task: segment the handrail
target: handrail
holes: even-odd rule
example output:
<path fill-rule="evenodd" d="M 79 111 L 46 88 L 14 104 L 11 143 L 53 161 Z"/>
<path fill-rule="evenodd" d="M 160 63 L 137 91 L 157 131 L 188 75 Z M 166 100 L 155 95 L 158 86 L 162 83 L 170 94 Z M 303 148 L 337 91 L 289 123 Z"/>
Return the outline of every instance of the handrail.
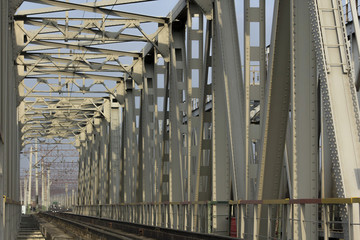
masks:
<path fill-rule="evenodd" d="M 343 204 L 360 203 L 360 197 L 354 197 L 352 198 L 329 198 L 307 199 L 288 199 L 290 198 L 282 199 L 256 200 L 241 200 L 233 201 L 235 200 L 225 201 L 194 201 L 172 202 L 148 202 L 128 203 L 106 204 L 99 204 L 102 206 L 129 206 L 152 205 L 197 205 L 195 204 L 202 205 L 208 204 L 213 205 L 221 204 L 238 205 L 245 205 L 249 204 L 260 205 L 272 205 L 295 204 Z M 98 205 L 75 205 L 78 206 L 100 206 Z"/>
<path fill-rule="evenodd" d="M 21 205 L 21 202 L 19 201 L 17 201 L 7 197 L 6 195 L 3 195 L 3 200 L 5 203 L 5 204 L 20 205 Z"/>

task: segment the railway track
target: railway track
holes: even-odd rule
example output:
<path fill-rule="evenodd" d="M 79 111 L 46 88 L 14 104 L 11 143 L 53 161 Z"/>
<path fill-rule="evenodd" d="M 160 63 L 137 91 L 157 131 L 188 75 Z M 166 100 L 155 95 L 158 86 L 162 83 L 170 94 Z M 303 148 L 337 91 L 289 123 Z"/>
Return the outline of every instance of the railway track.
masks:
<path fill-rule="evenodd" d="M 158 239 L 185 240 L 190 240 L 205 239 L 209 240 L 228 239 L 235 239 L 230 237 L 207 234 L 196 233 L 164 228 L 118 221 L 114 220 L 99 218 L 68 213 L 40 213 L 39 217 L 51 222 L 66 231 L 66 233 L 70 234 L 76 237 L 76 239 L 122 239 L 126 240 L 133 239 L 139 239 L 143 240 Z"/>

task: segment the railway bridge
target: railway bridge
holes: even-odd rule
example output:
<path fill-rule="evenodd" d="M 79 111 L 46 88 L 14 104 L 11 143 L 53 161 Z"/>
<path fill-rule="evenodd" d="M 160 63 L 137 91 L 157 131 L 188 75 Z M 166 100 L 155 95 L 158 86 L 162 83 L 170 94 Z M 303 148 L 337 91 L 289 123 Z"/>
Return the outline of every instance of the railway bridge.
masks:
<path fill-rule="evenodd" d="M 74 227 L 85 227 L 97 234 L 108 234 L 107 239 L 115 239 L 117 233 L 104 227 L 120 228 L 145 237 L 167 239 L 176 235 L 180 239 L 217 239 L 235 237 L 242 239 L 358 239 L 360 235 L 360 125 L 358 95 L 360 84 L 359 72 L 360 38 L 357 0 L 182 0 L 175 1 L 129 0 L 24 0 L 1 0 L 0 32 L 0 192 L 2 199 L 0 206 L 0 240 L 17 239 L 19 231 L 22 205 L 26 208 L 35 198 L 31 187 L 36 177 L 36 194 L 38 194 L 38 175 L 31 177 L 33 170 L 38 174 L 40 160 L 30 161 L 26 182 L 20 172 L 24 155 L 44 146 L 70 145 L 75 151 L 76 189 L 62 204 L 73 210 L 71 214 L 57 214 L 41 213 L 44 219 L 56 218 Z M 42 181 L 42 191 L 49 191 L 40 198 L 46 210 L 55 198 L 50 190 L 56 179 L 49 174 L 59 169 L 60 164 L 41 165 L 42 176 L 47 172 L 48 181 Z M 132 235 L 126 235 L 128 239 L 138 239 Z M 163 13 L 167 6 L 171 6 L 170 11 Z"/>

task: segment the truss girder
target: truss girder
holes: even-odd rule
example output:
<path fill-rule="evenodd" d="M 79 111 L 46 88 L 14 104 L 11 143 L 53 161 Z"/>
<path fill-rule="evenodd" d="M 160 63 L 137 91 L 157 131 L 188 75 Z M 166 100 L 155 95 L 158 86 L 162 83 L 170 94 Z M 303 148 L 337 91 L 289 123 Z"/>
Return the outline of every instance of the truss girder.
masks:
<path fill-rule="evenodd" d="M 94 98 L 82 99 L 81 100 L 77 99 L 65 98 L 59 99 L 48 97 L 41 98 L 38 98 L 34 101 L 24 101 L 23 103 L 24 114 L 19 116 L 21 124 L 22 140 L 26 139 L 40 137 L 53 137 L 57 134 L 61 137 L 65 138 L 77 136 L 80 132 L 84 131 L 84 127 L 96 117 L 102 116 L 103 112 L 103 100 Z"/>
<path fill-rule="evenodd" d="M 14 18 L 15 43 L 13 58 L 16 76 L 11 78 L 11 84 L 17 84 L 18 98 L 19 139 L 23 145 L 30 144 L 35 139 L 52 139 L 57 145 L 66 139 L 74 144 L 79 152 L 78 205 L 79 213 L 88 214 L 87 209 L 94 207 L 105 217 L 111 217 L 110 209 L 127 208 L 125 215 L 117 217 L 131 222 L 183 230 L 229 235 L 230 219 L 237 218 L 237 236 L 246 239 L 268 238 L 315 239 L 321 235 L 318 220 L 323 221 L 324 235 L 328 234 L 327 216 L 318 215 L 318 196 L 354 199 L 360 196 L 360 121 L 353 63 L 349 49 L 341 0 L 275 0 L 269 52 L 266 47 L 266 1 L 259 1 L 258 5 L 249 0 L 244 0 L 244 34 L 238 33 L 235 0 L 181 0 L 165 18 L 120 11 L 121 5 L 143 3 L 143 0 L 107 0 L 89 3 L 48 0 L 29 0 L 49 7 L 19 11 Z M 348 224 L 342 226 L 344 239 L 353 239 L 360 235 L 359 206 L 351 203 L 341 208 L 340 219 Z M 81 11 L 95 13 L 95 18 L 69 17 L 72 13 Z M 244 37 L 244 67 L 241 62 L 239 37 Z M 148 22 L 156 26 L 151 34 L 145 32 Z M 130 52 L 130 43 L 139 46 L 137 50 Z M 295 204 L 300 199 L 308 200 L 309 204 Z M 45 13 L 57 13 L 59 17 L 46 16 Z M 285 198 L 283 205 L 272 204 Z M 359 25 L 355 24 L 355 32 L 359 32 Z"/>

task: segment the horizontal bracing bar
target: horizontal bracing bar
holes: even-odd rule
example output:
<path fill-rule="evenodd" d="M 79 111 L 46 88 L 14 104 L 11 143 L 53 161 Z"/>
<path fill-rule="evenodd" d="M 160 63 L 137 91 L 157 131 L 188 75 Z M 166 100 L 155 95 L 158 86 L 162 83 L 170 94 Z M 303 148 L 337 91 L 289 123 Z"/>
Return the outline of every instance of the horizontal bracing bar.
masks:
<path fill-rule="evenodd" d="M 19 16 L 15 16 L 14 19 L 18 21 L 19 20 L 25 21 L 29 20 L 40 21 L 47 21 L 45 20 L 52 21 L 98 21 L 102 21 L 105 19 L 100 17 L 88 18 L 84 17 L 84 18 L 71 17 L 65 18 L 67 17 L 35 17 Z M 127 23 L 134 22 L 144 23 L 148 23 L 151 21 L 145 21 L 143 22 L 137 19 L 128 19 L 110 18 L 106 18 L 105 25 L 106 26 L 114 26 L 123 25 Z"/>
<path fill-rule="evenodd" d="M 55 108 L 49 107 L 45 109 L 43 107 L 39 108 L 35 108 L 35 107 L 28 108 L 34 111 L 40 111 L 38 110 L 47 111 L 53 111 L 51 112 L 60 111 L 58 112 L 67 111 L 78 111 L 76 112 L 85 111 L 97 111 L 97 109 L 95 108 L 77 108 L 77 106 L 73 106 L 75 107 L 69 107 L 61 108 L 63 107 Z M 40 105 L 36 105 L 34 106 L 38 106 Z M 24 108 L 27 109 L 27 107 Z"/>
<path fill-rule="evenodd" d="M 24 53 L 20 53 L 23 55 L 24 54 L 32 54 L 48 56 L 70 56 L 67 58 L 72 59 L 70 58 L 78 56 L 81 57 L 86 57 L 86 59 L 101 59 L 109 57 L 118 58 L 123 56 L 124 55 L 112 54 L 94 53 L 87 53 L 87 51 L 85 55 L 85 53 L 77 52 L 76 53 L 72 52 L 50 52 L 46 51 L 48 52 L 35 52 L 27 53 L 29 52 Z M 56 49 L 54 48 L 48 48 L 51 49 Z"/>
<path fill-rule="evenodd" d="M 35 101 L 29 100 L 24 100 L 25 104 L 42 103 L 56 104 L 57 102 L 61 101 L 65 101 L 65 103 L 70 103 L 74 104 L 78 103 L 78 105 L 91 104 L 103 104 L 104 97 L 100 97 L 74 96 L 51 96 L 35 95 L 30 96 L 37 99 Z"/>
<path fill-rule="evenodd" d="M 123 81 L 123 77 L 114 77 L 102 75 L 97 75 L 93 74 L 83 73 L 72 71 L 44 71 L 40 72 L 33 72 L 27 75 L 19 75 L 19 77 L 23 79 L 24 78 L 28 76 L 32 76 L 51 75 L 72 76 L 76 76 L 80 78 L 80 79 L 84 78 L 98 80 L 104 80 L 119 81 Z"/>
<path fill-rule="evenodd" d="M 42 135 L 49 134 L 58 134 L 59 136 L 70 135 L 76 135 L 74 134 L 75 130 L 77 132 L 81 131 L 81 128 L 79 127 L 75 129 L 70 129 L 66 127 L 62 127 L 56 128 L 50 127 L 48 128 L 37 128 L 27 129 L 26 131 L 22 132 L 23 136 L 33 134 L 38 134 Z"/>
<path fill-rule="evenodd" d="M 55 12 L 71 10 L 76 10 L 85 11 L 93 13 L 102 14 L 108 16 L 112 16 L 124 18 L 139 19 L 139 20 L 150 21 L 160 23 L 165 23 L 167 19 L 163 17 L 156 17 L 138 14 L 120 11 L 107 9 L 98 7 L 98 6 L 93 7 L 94 3 L 88 4 L 77 4 L 73 3 L 56 1 L 52 0 L 26 0 L 29 2 L 51 5 L 57 7 L 57 11 Z M 30 15 L 30 13 L 25 11 L 25 15 Z M 15 15 L 22 15 L 19 13 Z M 115 3 L 111 5 L 116 5 Z M 24 15 L 24 13 L 21 14 Z"/>
<path fill-rule="evenodd" d="M 118 66 L 114 65 L 112 66 L 114 67 L 106 67 L 98 69 L 94 68 L 81 66 L 66 66 L 60 65 L 56 66 L 47 64 L 49 65 L 38 65 L 32 70 L 35 72 L 39 72 L 46 71 L 48 72 L 57 71 L 86 72 L 92 72 L 103 73 L 107 72 L 120 73 L 127 72 Z M 24 65 L 27 66 L 34 66 L 32 65 Z"/>
<path fill-rule="evenodd" d="M 47 91 L 33 90 L 31 94 L 27 95 L 28 94 L 19 94 L 20 97 L 29 97 L 38 96 L 42 96 L 46 97 L 48 95 L 37 95 L 38 94 L 48 94 L 52 93 L 65 94 L 87 94 L 88 97 L 90 93 L 91 94 L 105 94 L 114 93 L 116 92 L 108 91 L 93 91 L 89 90 L 75 91 L 54 90 Z M 35 95 L 32 94 L 37 94 Z"/>
<path fill-rule="evenodd" d="M 45 142 L 41 143 L 42 145 L 46 144 L 47 145 L 66 145 L 73 144 L 76 142 L 74 141 L 70 142 L 55 142 L 49 143 Z M 22 145 L 23 147 L 27 145 L 31 145 L 29 144 L 33 145 L 34 143 L 30 140 L 37 139 L 39 138 L 25 138 L 27 139 L 23 141 Z"/>
<path fill-rule="evenodd" d="M 136 58 L 141 56 L 141 53 L 132 52 L 118 51 L 109 49 L 99 48 L 89 47 L 85 46 L 81 46 L 77 44 L 51 42 L 49 41 L 41 41 L 35 40 L 37 41 L 32 41 L 33 44 L 44 46 L 49 48 L 42 49 L 40 48 L 37 49 L 36 46 L 26 47 L 21 51 L 35 51 L 39 50 L 52 49 L 52 48 L 57 49 L 66 49 L 82 51 L 87 52 L 95 52 L 105 54 L 111 54 L 119 56 L 123 56 L 134 57 Z"/>
<path fill-rule="evenodd" d="M 35 101 L 25 100 L 24 101 L 25 104 L 43 103 L 48 104 L 56 104 L 58 103 L 79 105 L 96 104 L 103 104 L 103 98 L 99 97 L 86 97 L 66 96 L 31 96 L 37 99 Z"/>
<path fill-rule="evenodd" d="M 125 42 L 133 42 L 135 41 L 144 42 L 148 41 L 146 39 L 140 36 L 128 36 L 120 35 L 115 38 L 108 37 L 104 37 L 99 35 L 95 36 L 89 35 L 79 35 L 75 33 L 71 34 L 69 32 L 67 37 L 62 34 L 39 34 L 33 39 L 36 40 L 65 40 L 65 39 L 69 41 L 92 41 L 91 45 L 106 44 L 118 43 Z"/>
<path fill-rule="evenodd" d="M 24 129 L 35 127 L 53 126 L 56 127 L 64 126 L 69 127 L 73 127 L 76 129 L 80 128 L 79 127 L 78 124 L 82 124 L 86 122 L 82 121 L 75 121 L 63 122 L 68 124 L 59 125 L 61 124 L 55 124 L 49 121 L 42 121 L 34 120 L 32 121 L 27 121 L 23 128 Z"/>
<path fill-rule="evenodd" d="M 40 126 L 45 129 L 45 128 L 49 128 L 51 129 L 55 126 L 61 127 L 60 123 L 63 126 L 67 126 L 72 127 L 75 129 L 79 129 L 84 127 L 88 122 L 90 118 L 77 121 L 72 121 L 68 120 L 69 122 L 62 121 L 54 123 L 51 122 L 51 120 L 44 119 L 38 120 L 38 118 L 34 119 L 30 118 L 25 118 L 23 121 L 23 129 L 30 129 L 34 127 L 40 127 Z M 50 122 L 52 123 L 47 123 Z"/>
<path fill-rule="evenodd" d="M 54 113 L 58 111 L 64 115 L 65 116 L 69 115 L 75 111 L 76 112 L 78 113 L 83 112 L 83 114 L 89 114 L 89 111 L 98 111 L 101 106 L 100 104 L 98 108 L 90 104 L 87 104 L 92 107 L 84 107 L 87 105 L 82 105 L 70 104 L 63 107 L 62 108 L 60 104 L 58 108 L 56 104 L 34 104 L 30 106 L 26 104 L 25 109 L 27 111 L 31 111 L 35 113 L 41 113 L 45 114 L 49 112 Z M 66 113 L 63 111 L 67 111 Z M 73 112 L 69 112 L 72 111 L 73 111 Z"/>
<path fill-rule="evenodd" d="M 80 124 L 81 123 L 89 121 L 89 119 L 91 119 L 98 114 L 89 114 L 89 116 L 86 116 L 86 114 L 81 114 L 66 116 L 63 115 L 59 116 L 50 116 L 52 115 L 47 116 L 43 114 L 34 113 L 32 114 L 27 114 L 22 118 L 19 119 L 25 122 L 39 121 L 44 122 L 51 122 L 56 119 L 59 119 L 60 123 L 62 121 L 70 121 L 75 122 Z"/>
<path fill-rule="evenodd" d="M 24 22 L 26 24 L 42 27 L 46 22 L 46 28 L 39 32 L 35 39 L 39 38 L 43 38 L 46 33 L 50 33 L 61 32 L 69 31 L 68 36 L 62 35 L 64 40 L 67 37 L 68 40 L 72 40 L 68 37 L 75 37 L 72 35 L 78 36 L 78 34 L 83 33 L 98 35 L 104 38 L 101 40 L 131 41 L 147 41 L 143 36 L 124 34 L 116 32 L 102 31 L 98 29 L 94 29 L 92 25 L 90 27 L 82 26 L 68 26 L 61 24 L 56 23 L 55 25 L 49 24 L 50 20 L 43 22 L 35 21 L 27 18 Z M 81 37 L 92 37 L 91 40 L 94 41 L 96 40 L 93 35 L 81 35 Z"/>
<path fill-rule="evenodd" d="M 74 134 L 66 134 L 62 135 L 62 134 L 53 133 L 51 134 L 25 134 L 22 136 L 22 140 L 25 140 L 31 138 L 45 138 L 43 137 L 48 138 L 68 138 L 77 136 Z"/>
<path fill-rule="evenodd" d="M 104 0 L 102 1 L 96 2 L 91 2 L 83 4 L 83 5 L 93 7 L 102 7 L 113 6 L 114 4 L 119 5 L 132 3 L 136 3 L 148 1 L 155 1 L 153 0 Z M 47 13 L 51 13 L 68 10 L 67 8 L 53 7 L 47 7 L 49 8 L 45 8 L 29 9 L 20 11 L 15 15 L 18 16 L 23 16 L 30 15 Z"/>
<path fill-rule="evenodd" d="M 42 114 L 26 114 L 22 120 L 26 122 L 37 122 L 46 123 L 50 122 L 52 123 L 54 119 L 59 119 L 58 123 L 59 122 L 64 121 L 70 121 L 76 123 L 83 123 L 85 120 L 86 122 L 93 118 L 94 117 L 86 117 L 86 115 L 78 114 L 79 115 L 61 116 L 51 117 L 47 118 Z M 90 114 L 93 115 L 97 115 L 95 114 Z"/>
<path fill-rule="evenodd" d="M 23 129 L 22 132 L 24 134 L 36 133 L 45 134 L 54 132 L 61 131 L 62 134 L 73 134 L 74 131 L 79 131 L 80 129 L 80 127 L 75 125 L 71 127 L 67 125 L 61 126 L 62 125 L 59 125 L 55 126 L 42 126 L 38 127 L 34 126 L 31 126 L 28 128 Z"/>
<path fill-rule="evenodd" d="M 85 119 L 77 121 L 69 119 L 65 119 L 65 118 L 60 121 L 52 122 L 51 120 L 41 119 L 43 120 L 35 119 L 29 119 L 31 118 L 27 119 L 25 127 L 26 126 L 39 126 L 37 125 L 46 126 L 50 126 L 48 125 L 55 126 L 60 126 L 60 122 L 63 126 L 76 126 L 77 129 L 80 126 L 77 124 L 83 124 L 85 123 Z"/>
<path fill-rule="evenodd" d="M 93 69 L 99 71 L 100 69 L 107 70 L 130 71 L 130 68 L 131 67 L 117 64 L 106 64 L 105 62 L 113 60 L 108 58 L 103 62 L 91 62 L 87 60 L 86 55 L 81 57 L 62 58 L 35 54 L 24 54 L 24 59 L 32 59 L 37 61 L 26 60 L 21 59 L 23 58 L 17 58 L 17 64 L 19 65 L 32 66 L 36 63 L 39 67 L 50 67 L 54 68 L 63 67 L 71 67 L 70 63 L 71 64 L 76 64 L 77 67 L 81 66 L 90 68 L 88 69 Z M 62 63 L 66 65 L 60 65 L 60 66 L 52 64 L 53 65 L 39 65 L 42 63 Z"/>
<path fill-rule="evenodd" d="M 89 103 L 93 104 L 94 103 L 98 103 L 102 104 L 104 99 L 105 98 L 99 97 L 86 97 L 68 96 L 31 96 L 36 98 L 36 101 L 29 101 L 25 100 L 23 101 L 27 104 L 31 104 L 37 102 L 44 102 L 49 103 L 62 101 L 66 100 L 65 103 L 70 102 L 78 102 L 80 106 L 81 105 Z M 46 102 L 45 99 L 48 99 Z"/>

